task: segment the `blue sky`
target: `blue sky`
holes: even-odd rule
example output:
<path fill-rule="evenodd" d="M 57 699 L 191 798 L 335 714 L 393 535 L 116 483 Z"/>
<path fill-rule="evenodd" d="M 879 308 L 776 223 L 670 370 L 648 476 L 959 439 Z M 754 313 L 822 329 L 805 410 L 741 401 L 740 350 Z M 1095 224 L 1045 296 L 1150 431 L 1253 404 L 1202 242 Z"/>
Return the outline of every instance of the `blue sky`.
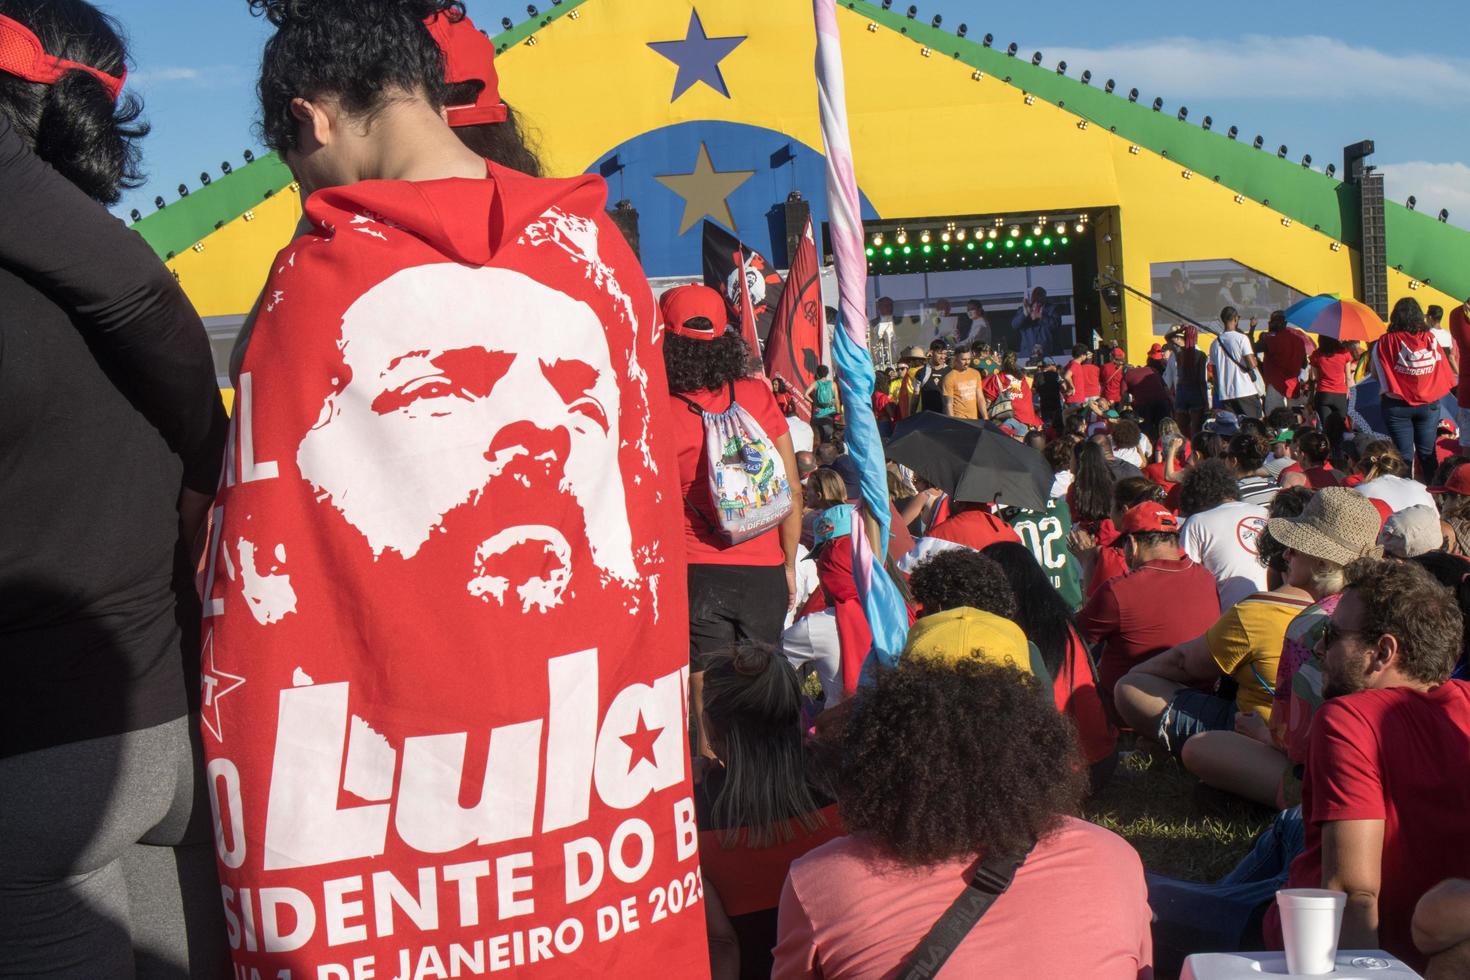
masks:
<path fill-rule="evenodd" d="M 1116 77 L 1120 89 L 1139 88 L 1142 102 L 1161 95 L 1169 112 L 1187 104 L 1192 120 L 1211 114 L 1218 130 L 1237 125 L 1245 139 L 1261 133 L 1268 147 L 1286 144 L 1294 160 L 1309 152 L 1317 166 L 1340 159 L 1344 144 L 1374 138 L 1390 197 L 1400 201 L 1414 193 L 1423 212 L 1449 208 L 1451 222 L 1470 229 L 1470 129 L 1462 125 L 1470 112 L 1470 58 L 1457 48 L 1464 7 L 1451 0 L 1429 0 L 1392 8 L 1360 0 L 1314 3 L 1297 0 L 1235 0 L 1230 5 L 1136 0 L 1108 5 L 1075 0 L 1017 5 L 930 0 L 918 4 L 921 20 L 940 14 L 947 30 L 967 22 L 971 39 L 993 33 L 1000 48 L 1014 39 L 1024 56 L 1040 49 L 1048 66 L 1065 59 L 1072 75 L 1088 67 L 1097 78 Z M 249 15 L 246 0 L 101 0 L 130 33 L 136 67 L 129 84 L 143 96 L 154 133 L 144 144 L 149 185 L 126 196 L 118 213 L 134 208 L 150 214 L 156 194 L 175 201 L 180 181 L 196 188 L 201 170 L 217 175 L 222 161 L 238 164 L 246 147 L 256 150 L 254 80 L 268 25 Z M 470 15 L 487 27 L 526 17 L 526 4 L 492 0 L 467 0 Z M 808 0 L 746 0 L 804 3 Z"/>

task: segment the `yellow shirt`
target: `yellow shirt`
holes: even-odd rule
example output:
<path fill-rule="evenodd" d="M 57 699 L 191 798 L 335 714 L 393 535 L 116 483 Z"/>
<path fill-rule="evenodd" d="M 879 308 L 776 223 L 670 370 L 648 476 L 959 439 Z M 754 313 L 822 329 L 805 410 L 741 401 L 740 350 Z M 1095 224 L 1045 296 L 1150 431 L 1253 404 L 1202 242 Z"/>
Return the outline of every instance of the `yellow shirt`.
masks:
<path fill-rule="evenodd" d="M 941 388 L 943 396 L 952 400 L 950 414 L 954 417 L 970 419 L 978 419 L 981 387 L 983 380 L 981 374 L 972 367 L 963 371 L 952 370 L 944 376 Z"/>
<path fill-rule="evenodd" d="M 1310 599 L 1295 599 L 1267 593 L 1257 593 L 1233 605 L 1205 634 L 1206 645 L 1219 669 L 1237 682 L 1236 705 L 1239 712 L 1254 711 L 1269 722 L 1279 661 L 1286 629 L 1297 614 L 1312 604 Z"/>

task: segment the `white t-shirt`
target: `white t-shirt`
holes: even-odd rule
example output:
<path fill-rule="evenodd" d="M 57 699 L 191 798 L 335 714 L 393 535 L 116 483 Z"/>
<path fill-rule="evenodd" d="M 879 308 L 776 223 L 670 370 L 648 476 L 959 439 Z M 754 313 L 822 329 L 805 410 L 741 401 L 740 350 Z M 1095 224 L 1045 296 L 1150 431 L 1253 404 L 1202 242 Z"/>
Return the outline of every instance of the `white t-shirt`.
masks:
<path fill-rule="evenodd" d="M 1221 400 L 1252 397 L 1257 394 L 1256 383 L 1235 363 L 1245 364 L 1247 359 L 1253 355 L 1249 339 L 1237 330 L 1220 334 L 1210 349 L 1209 362 L 1215 373 L 1218 396 Z M 1233 357 L 1227 356 L 1227 350 Z"/>
<path fill-rule="evenodd" d="M 1207 569 L 1215 577 L 1222 613 L 1252 593 L 1266 590 L 1266 570 L 1258 558 L 1258 538 L 1264 530 L 1268 512 L 1264 506 L 1232 501 L 1192 516 L 1181 527 L 1181 543 L 1187 556 Z M 1211 624 L 1201 624 L 1201 634 Z"/>
<path fill-rule="evenodd" d="M 1395 513 L 1417 505 L 1426 505 L 1437 510 L 1434 498 L 1421 483 L 1407 478 L 1385 475 L 1358 485 L 1354 489 L 1367 498 L 1381 500 L 1388 504 Z"/>
<path fill-rule="evenodd" d="M 790 437 L 792 442 L 793 452 L 812 452 L 814 447 L 814 433 L 810 424 L 795 416 L 786 416 L 785 420 L 788 426 Z"/>
<path fill-rule="evenodd" d="M 1431 331 L 1440 347 L 1448 351 L 1453 352 L 1454 348 L 1454 344 L 1452 336 L 1448 330 L 1443 328 L 1435 328 Z"/>

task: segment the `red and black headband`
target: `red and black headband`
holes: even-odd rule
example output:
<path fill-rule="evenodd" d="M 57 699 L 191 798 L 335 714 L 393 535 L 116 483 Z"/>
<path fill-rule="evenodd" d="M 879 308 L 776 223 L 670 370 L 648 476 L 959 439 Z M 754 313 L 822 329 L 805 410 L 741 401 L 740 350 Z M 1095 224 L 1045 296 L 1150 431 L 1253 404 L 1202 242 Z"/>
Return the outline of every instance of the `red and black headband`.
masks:
<path fill-rule="evenodd" d="M 128 74 L 125 68 L 121 76 L 113 76 L 91 66 L 47 54 L 36 35 L 28 28 L 11 18 L 0 15 L 0 71 L 30 81 L 49 85 L 54 84 L 70 71 L 82 71 L 95 77 L 103 86 L 114 102 L 118 99 Z"/>

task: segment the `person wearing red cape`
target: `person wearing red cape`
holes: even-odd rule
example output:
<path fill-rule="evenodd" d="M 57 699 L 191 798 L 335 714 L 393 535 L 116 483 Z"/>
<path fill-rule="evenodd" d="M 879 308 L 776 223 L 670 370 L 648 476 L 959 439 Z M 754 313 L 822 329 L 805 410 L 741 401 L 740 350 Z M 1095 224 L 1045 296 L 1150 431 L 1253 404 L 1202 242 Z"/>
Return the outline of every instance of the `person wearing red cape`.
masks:
<path fill-rule="evenodd" d="M 702 976 L 708 968 L 687 745 L 687 607 L 680 507 L 656 309 L 637 260 L 605 213 L 605 184 L 593 175 L 556 181 L 527 175 L 468 147 L 445 122 L 504 125 L 490 51 L 456 3 L 403 0 L 254 0 L 277 29 L 264 48 L 260 85 L 264 134 L 299 180 L 306 207 L 302 231 L 274 259 L 237 377 L 237 407 L 204 570 L 204 723 L 224 905 L 236 970 L 243 975 L 423 977 L 511 970 L 530 977 L 643 976 L 654 958 L 672 976 Z M 447 82 L 481 81 L 472 100 Z"/>

